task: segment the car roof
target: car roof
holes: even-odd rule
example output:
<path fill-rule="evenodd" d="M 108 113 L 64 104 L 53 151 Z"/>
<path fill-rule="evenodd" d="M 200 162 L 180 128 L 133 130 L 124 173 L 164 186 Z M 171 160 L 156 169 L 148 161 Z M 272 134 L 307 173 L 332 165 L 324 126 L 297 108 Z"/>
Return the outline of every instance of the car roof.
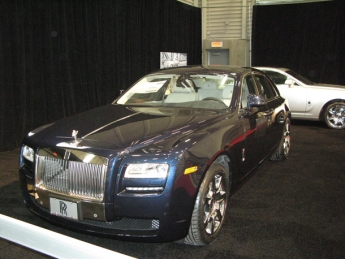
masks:
<path fill-rule="evenodd" d="M 256 69 L 255 68 L 247 67 L 229 66 L 207 65 L 190 65 L 188 66 L 178 67 L 161 69 L 154 71 L 149 74 L 156 74 L 160 73 L 165 74 L 177 73 L 175 74 L 194 73 L 201 73 L 199 74 L 206 73 L 233 73 L 240 74 L 247 71 L 256 71 Z"/>
<path fill-rule="evenodd" d="M 259 70 L 279 70 L 285 72 L 289 70 L 290 70 L 290 69 L 282 67 L 263 67 L 255 66 L 253 67 Z"/>

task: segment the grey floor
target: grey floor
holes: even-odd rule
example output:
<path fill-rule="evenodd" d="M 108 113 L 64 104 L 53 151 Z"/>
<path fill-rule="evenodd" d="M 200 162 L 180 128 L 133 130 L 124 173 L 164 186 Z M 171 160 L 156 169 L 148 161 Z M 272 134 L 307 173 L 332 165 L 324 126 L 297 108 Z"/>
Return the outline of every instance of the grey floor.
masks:
<path fill-rule="evenodd" d="M 121 253 L 138 258 L 208 258 L 246 259 L 259 258 L 290 259 L 295 258 L 345 258 L 345 159 L 344 155 L 345 139 L 345 130 L 336 131 L 328 129 L 321 123 L 293 121 L 292 130 L 292 145 L 289 160 L 282 162 L 266 162 L 231 198 L 227 213 L 226 221 L 221 234 L 216 242 L 206 247 L 193 247 L 175 243 L 141 243 L 127 242 L 77 233 L 57 227 L 35 216 L 28 211 L 22 202 L 18 178 L 18 150 L 0 153 L 0 213 L 53 231 Z M 48 257 L 0 238 L 0 258 L 46 258 Z"/>

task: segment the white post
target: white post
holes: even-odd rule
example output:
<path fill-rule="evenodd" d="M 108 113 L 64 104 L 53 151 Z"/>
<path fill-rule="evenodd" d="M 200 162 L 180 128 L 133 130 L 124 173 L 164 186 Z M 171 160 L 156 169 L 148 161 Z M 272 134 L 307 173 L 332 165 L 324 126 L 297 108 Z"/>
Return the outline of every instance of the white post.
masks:
<path fill-rule="evenodd" d="M 133 257 L 128 256 L 85 242 L 35 226 L 0 214 L 0 237 L 44 254 L 57 258 L 81 258 L 85 259 L 98 258 L 113 258 L 128 259 Z"/>

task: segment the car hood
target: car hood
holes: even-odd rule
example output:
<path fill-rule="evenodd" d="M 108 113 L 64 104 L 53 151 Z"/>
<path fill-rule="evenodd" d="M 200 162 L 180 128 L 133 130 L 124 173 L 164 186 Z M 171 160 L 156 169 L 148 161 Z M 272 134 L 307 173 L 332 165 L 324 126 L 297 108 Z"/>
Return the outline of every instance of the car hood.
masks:
<path fill-rule="evenodd" d="M 78 115 L 60 120 L 42 129 L 33 135 L 23 141 L 35 147 L 50 147 L 55 146 L 85 149 L 88 148 L 109 149 L 122 150 L 130 148 L 132 151 L 136 149 L 154 142 L 158 142 L 168 138 L 175 138 L 177 141 L 198 129 L 211 124 L 213 120 L 217 120 L 225 111 L 221 111 L 198 109 L 163 107 L 143 107 L 116 105 L 108 105 L 85 112 Z M 76 137 L 72 136 L 73 131 L 77 132 Z"/>

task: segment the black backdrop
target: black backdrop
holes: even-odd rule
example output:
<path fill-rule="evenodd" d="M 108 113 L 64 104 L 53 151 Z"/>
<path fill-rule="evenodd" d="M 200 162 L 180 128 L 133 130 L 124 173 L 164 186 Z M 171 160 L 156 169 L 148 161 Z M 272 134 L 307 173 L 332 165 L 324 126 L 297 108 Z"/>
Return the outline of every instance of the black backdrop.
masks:
<path fill-rule="evenodd" d="M 119 90 L 128 87 L 146 73 L 159 68 L 159 51 L 188 53 L 188 64 L 201 64 L 201 9 L 188 6 L 174 0 L 53 0 L 2 0 L 0 5 L 0 151 L 12 149 L 19 146 L 23 137 L 28 131 L 46 123 L 109 103 L 115 98 Z"/>
<path fill-rule="evenodd" d="M 299 4 L 291 4 L 267 6 L 254 6 L 253 13 L 252 44 L 252 66 L 277 66 L 289 68 L 305 76 L 315 82 L 339 84 L 345 85 L 345 1 L 340 0 L 333 1 Z"/>
<path fill-rule="evenodd" d="M 188 64 L 201 64 L 201 10 L 185 5 L 174 0 L 88 0 L 83 1 L 71 0 L 3 0 L 0 5 L 0 151 L 7 150 L 18 147 L 23 137 L 29 130 L 52 121 L 103 105 L 112 101 L 119 90 L 127 87 L 149 71 L 159 68 L 159 51 L 183 52 L 188 53 Z M 293 5 L 253 6 L 252 65 L 282 66 L 290 68 L 317 82 L 345 84 L 344 62 L 345 52 L 345 0 Z"/>

